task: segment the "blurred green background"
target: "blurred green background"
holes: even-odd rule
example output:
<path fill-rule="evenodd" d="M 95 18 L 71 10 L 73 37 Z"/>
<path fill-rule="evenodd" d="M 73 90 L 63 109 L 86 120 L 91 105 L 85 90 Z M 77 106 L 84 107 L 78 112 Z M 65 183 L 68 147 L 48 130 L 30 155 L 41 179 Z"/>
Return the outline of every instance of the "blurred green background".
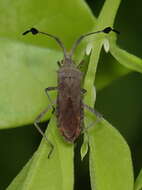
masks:
<path fill-rule="evenodd" d="M 137 176 L 139 171 L 142 167 L 142 137 L 141 139 L 142 130 L 142 74 L 132 72 L 124 76 L 120 77 L 113 81 L 110 85 L 103 88 L 104 89 L 99 90 L 99 82 L 101 77 L 105 78 L 104 76 L 107 74 L 114 76 L 116 72 L 114 66 L 117 62 L 112 58 L 110 54 L 105 54 L 103 50 L 102 50 L 96 81 L 97 91 L 97 95 L 96 108 L 111 124 L 117 128 L 127 141 L 131 149 L 134 168 L 135 177 Z M 2 176 L 0 176 L 0 189 L 4 190 L 25 164 L 29 159 L 40 143 L 41 137 L 38 133 L 33 126 L 24 127 L 7 130 L 0 130 L 0 168 Z M 128 50 L 129 52 L 141 57 L 142 37 L 142 24 L 141 26 L 142 14 L 141 9 L 142 5 L 142 1 L 136 1 L 130 0 L 128 1 L 122 1 L 117 15 L 115 24 L 115 28 L 121 32 L 121 34 L 118 39 L 118 44 L 124 49 Z M 88 166 L 88 157 L 85 158 L 84 162 L 80 162 L 80 158 L 79 151 L 80 144 L 76 146 L 75 169 L 75 174 L 76 178 L 75 183 L 75 189 L 90 189 Z M 88 0 L 86 1 L 92 10 L 95 16 L 98 16 L 100 10 L 102 6 L 104 1 L 100 0 Z M 121 67 L 123 66 L 118 65 L 119 69 L 126 70 Z M 100 74 L 103 70 L 103 76 Z M 46 125 L 46 123 L 42 125 Z"/>

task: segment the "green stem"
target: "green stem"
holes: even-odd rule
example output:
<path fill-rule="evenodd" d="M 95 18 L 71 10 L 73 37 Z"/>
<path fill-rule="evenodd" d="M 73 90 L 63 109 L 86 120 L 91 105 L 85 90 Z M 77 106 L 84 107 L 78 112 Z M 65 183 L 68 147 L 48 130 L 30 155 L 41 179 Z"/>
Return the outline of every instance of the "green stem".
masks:
<path fill-rule="evenodd" d="M 93 106 L 95 101 L 94 86 L 94 84 L 96 73 L 98 63 L 101 49 L 102 45 L 101 40 L 100 38 L 96 38 L 94 39 L 95 41 L 95 45 L 94 45 L 90 59 L 90 63 L 89 64 L 88 69 L 85 80 L 84 86 L 87 91 L 87 93 L 85 97 L 85 103 L 88 105 Z"/>
<path fill-rule="evenodd" d="M 113 26 L 115 19 L 119 6 L 121 2 L 121 0 L 106 0 L 104 4 L 98 19 L 98 23 L 97 27 L 101 28 L 105 26 Z M 104 22 L 105 20 L 105 24 Z"/>

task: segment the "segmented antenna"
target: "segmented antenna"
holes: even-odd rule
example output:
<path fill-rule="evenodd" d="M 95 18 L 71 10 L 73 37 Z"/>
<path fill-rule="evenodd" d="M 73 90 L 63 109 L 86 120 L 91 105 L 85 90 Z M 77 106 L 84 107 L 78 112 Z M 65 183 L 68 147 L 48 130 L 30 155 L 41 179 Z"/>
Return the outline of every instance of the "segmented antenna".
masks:
<path fill-rule="evenodd" d="M 64 46 L 64 45 L 59 38 L 51 34 L 39 31 L 35 28 L 31 28 L 31 29 L 24 32 L 23 35 L 25 35 L 31 32 L 33 35 L 39 34 L 43 34 L 48 36 L 56 40 L 60 47 L 63 49 L 64 57 L 67 58 L 67 54 L 66 49 Z"/>
<path fill-rule="evenodd" d="M 106 33 L 106 34 L 112 31 L 118 34 L 120 34 L 120 32 L 116 30 L 111 28 L 112 27 L 107 27 L 104 29 L 99 31 L 93 32 L 88 33 L 80 36 L 75 42 L 73 45 L 73 46 L 70 52 L 69 53 L 68 55 L 66 49 L 64 45 L 59 38 L 51 34 L 47 34 L 49 33 L 39 31 L 35 28 L 31 28 L 31 29 L 24 32 L 23 35 L 25 35 L 31 32 L 34 35 L 39 34 L 37 33 L 42 34 L 43 34 L 48 36 L 56 40 L 59 45 L 63 50 L 64 56 L 66 58 L 71 58 L 73 55 L 75 51 L 75 50 L 79 44 L 82 40 L 83 39 L 88 36 L 91 35 L 99 33 Z"/>
<path fill-rule="evenodd" d="M 120 32 L 116 30 L 111 28 L 112 27 L 107 27 L 104 29 L 99 31 L 93 32 L 88 33 L 80 36 L 75 42 L 73 45 L 73 46 L 69 54 L 70 57 L 72 57 L 76 48 L 82 40 L 83 39 L 88 36 L 93 34 L 102 33 L 108 33 L 112 31 L 118 34 L 120 34 Z"/>

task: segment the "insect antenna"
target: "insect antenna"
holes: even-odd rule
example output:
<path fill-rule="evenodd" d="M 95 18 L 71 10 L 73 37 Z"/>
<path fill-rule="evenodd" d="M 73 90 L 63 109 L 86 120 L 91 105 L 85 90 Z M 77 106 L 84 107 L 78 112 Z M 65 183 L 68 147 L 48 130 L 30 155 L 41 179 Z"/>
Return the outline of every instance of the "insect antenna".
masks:
<path fill-rule="evenodd" d="M 111 28 L 112 27 L 106 27 L 105 29 L 94 32 L 92 32 L 82 35 L 77 39 L 73 45 L 73 46 L 69 54 L 69 57 L 72 57 L 74 53 L 75 50 L 79 44 L 82 40 L 83 39 L 88 36 L 93 34 L 102 33 L 108 33 L 112 31 L 118 34 L 120 34 L 120 32 L 116 30 Z"/>
<path fill-rule="evenodd" d="M 31 29 L 24 32 L 23 35 L 25 35 L 31 32 L 33 35 L 39 34 L 43 34 L 48 36 L 56 40 L 56 41 L 62 49 L 64 54 L 64 57 L 67 58 L 67 53 L 66 49 L 64 45 L 59 38 L 51 34 L 44 32 L 42 32 L 38 30 L 35 28 L 31 28 Z"/>

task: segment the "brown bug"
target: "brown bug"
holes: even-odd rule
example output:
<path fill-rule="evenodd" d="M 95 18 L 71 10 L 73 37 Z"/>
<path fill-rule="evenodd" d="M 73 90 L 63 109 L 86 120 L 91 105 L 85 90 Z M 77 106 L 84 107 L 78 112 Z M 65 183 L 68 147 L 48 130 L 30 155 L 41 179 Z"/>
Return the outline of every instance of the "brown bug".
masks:
<path fill-rule="evenodd" d="M 58 37 L 55 36 L 44 32 L 38 31 L 37 29 L 33 28 L 30 29 L 23 33 L 23 35 L 25 35 L 30 32 L 35 35 L 36 34 L 43 34 L 48 36 L 56 40 L 57 43 L 59 44 L 63 51 L 64 57 L 62 61 L 58 62 L 59 68 L 60 67 L 58 71 L 58 86 L 56 87 L 49 87 L 45 89 L 45 91 L 52 105 L 52 106 L 54 110 L 54 106 L 52 102 L 48 93 L 48 91 L 53 90 L 57 90 L 58 92 L 56 106 L 56 113 L 59 130 L 67 141 L 72 143 L 77 139 L 81 132 L 83 127 L 84 110 L 84 106 L 85 107 L 89 110 L 94 113 L 96 113 L 96 111 L 92 108 L 84 104 L 83 103 L 83 94 L 85 90 L 81 88 L 82 74 L 72 59 L 72 57 L 76 48 L 82 39 L 83 39 L 87 36 L 98 33 L 109 33 L 111 30 L 117 33 L 119 32 L 115 30 L 110 27 L 105 28 L 105 29 L 98 31 L 85 34 L 79 37 L 74 44 L 70 52 L 68 54 L 63 44 Z M 49 157 L 54 148 L 52 144 L 41 130 L 38 124 L 43 116 L 49 109 L 49 107 L 48 107 L 37 117 L 34 124 L 38 130 L 46 139 L 51 146 L 51 150 L 49 153 L 48 157 Z"/>

